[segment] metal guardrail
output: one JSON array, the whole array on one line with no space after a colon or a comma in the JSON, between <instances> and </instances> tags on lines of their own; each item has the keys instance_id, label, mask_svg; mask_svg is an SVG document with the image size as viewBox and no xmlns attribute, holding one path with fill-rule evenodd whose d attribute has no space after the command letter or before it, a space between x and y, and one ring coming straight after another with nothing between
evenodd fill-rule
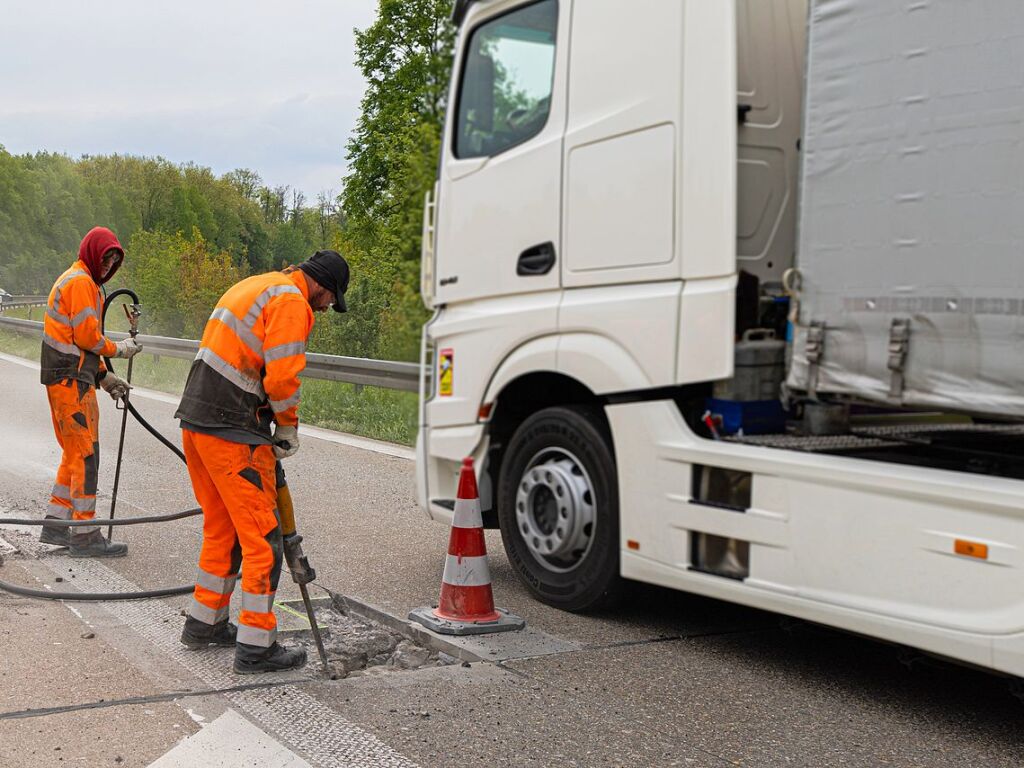
<instances>
[{"instance_id":1,"label":"metal guardrail","mask_svg":"<svg viewBox=\"0 0 1024 768\"><path fill-rule=\"evenodd\" d=\"M421 366L416 363L378 360L313 353L306 353L307 364L303 376L308 378L334 381L406 391L418 392ZM145 353L192 360L199 349L199 342L194 340L139 334L138 339ZM38 337L42 335L43 322L0 317L0 327ZM118 332L108 332L106 337L116 340L123 340L129 334Z\"/></svg>"},{"instance_id":2,"label":"metal guardrail","mask_svg":"<svg viewBox=\"0 0 1024 768\"><path fill-rule=\"evenodd\" d=\"M0 302L0 312L10 309L27 308L46 305L49 296L11 296L6 301Z\"/></svg>"}]
</instances>

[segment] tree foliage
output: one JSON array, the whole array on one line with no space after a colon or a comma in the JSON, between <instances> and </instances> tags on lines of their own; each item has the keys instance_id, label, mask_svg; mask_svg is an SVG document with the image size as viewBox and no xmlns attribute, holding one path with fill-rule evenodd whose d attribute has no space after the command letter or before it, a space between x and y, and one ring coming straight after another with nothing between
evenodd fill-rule
<instances>
[{"instance_id":1,"label":"tree foliage","mask_svg":"<svg viewBox=\"0 0 1024 768\"><path fill-rule=\"evenodd\" d=\"M147 331L171 335L196 335L230 277L236 279L303 260L317 249L331 246L339 237L342 218L336 207L304 208L301 193L289 197L287 188L268 189L254 170L240 169L218 178L210 169L191 164L177 166L161 158L143 158L123 155L89 156L76 160L57 154L12 155L0 147L0 287L16 294L47 293L55 278L74 260L81 237L93 226L109 226L129 251L125 265L112 282L112 287L130 285L145 301ZM271 197L276 205L269 216L261 201Z\"/></svg>"},{"instance_id":2,"label":"tree foliage","mask_svg":"<svg viewBox=\"0 0 1024 768\"><path fill-rule=\"evenodd\" d=\"M357 63L367 81L360 117L348 147L349 171L341 198L346 224L343 234L343 246L353 265L353 316L347 324L347 341L357 354L412 360L418 356L418 331L426 315L418 296L422 200L434 181L446 103L454 33L449 21L451 0L379 0L377 20L356 36Z\"/></svg>"}]
</instances>

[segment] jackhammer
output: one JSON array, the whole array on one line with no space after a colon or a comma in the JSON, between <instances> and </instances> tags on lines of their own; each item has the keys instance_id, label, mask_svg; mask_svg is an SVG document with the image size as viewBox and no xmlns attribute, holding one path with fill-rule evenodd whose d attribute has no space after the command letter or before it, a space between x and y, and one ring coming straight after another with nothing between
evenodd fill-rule
<instances>
[{"instance_id":1,"label":"jackhammer","mask_svg":"<svg viewBox=\"0 0 1024 768\"><path fill-rule=\"evenodd\" d=\"M301 546L302 536L297 533L292 499L287 485L282 463L278 461L275 468L277 495L277 505L283 537L284 558L294 582L298 585L311 628L311 632L319 654L325 674L334 679L335 676L331 669L306 585L315 580L316 574Z\"/></svg>"}]
</instances>

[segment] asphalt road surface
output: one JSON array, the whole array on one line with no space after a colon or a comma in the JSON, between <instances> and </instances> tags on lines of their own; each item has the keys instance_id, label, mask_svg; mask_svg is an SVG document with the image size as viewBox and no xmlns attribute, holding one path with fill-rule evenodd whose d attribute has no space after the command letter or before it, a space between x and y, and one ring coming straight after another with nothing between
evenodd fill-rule
<instances>
[{"instance_id":1,"label":"asphalt road surface","mask_svg":"<svg viewBox=\"0 0 1024 768\"><path fill-rule=\"evenodd\" d=\"M561 613L533 601L514 579L496 533L487 534L496 601L528 620L526 636L495 636L463 645L470 662L399 671L375 670L332 682L321 675L314 657L302 672L242 678L230 672L230 649L188 653L176 642L187 598L106 604L45 602L0 595L0 766L15 766L341 766L1019 766L1024 764L1024 707L996 676L930 660L908 659L887 645L803 624L785 624L777 616L637 584L624 610L585 617ZM330 434L330 440L304 436L300 452L286 464L300 529L318 575L316 595L330 589L398 617L437 598L448 530L425 519L414 502L413 465L406 451ZM169 523L120 529L116 536L131 546L126 559L100 562L71 560L62 551L33 544L34 533L0 527L1 579L49 589L118 590L185 584L192 580L200 539L197 517ZM0 355L0 516L41 516L59 457L38 371ZM167 513L195 505L183 465L137 425L129 423L118 516ZM109 504L120 415L101 393L101 515ZM171 399L138 395L135 402L157 428L178 440ZM278 600L296 596L284 575Z\"/></svg>"}]
</instances>

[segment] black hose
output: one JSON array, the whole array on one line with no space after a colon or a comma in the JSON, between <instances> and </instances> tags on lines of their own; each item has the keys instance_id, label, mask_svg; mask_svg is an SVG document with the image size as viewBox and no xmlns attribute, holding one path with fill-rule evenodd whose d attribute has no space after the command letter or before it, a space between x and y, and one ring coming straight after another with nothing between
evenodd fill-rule
<instances>
[{"instance_id":1,"label":"black hose","mask_svg":"<svg viewBox=\"0 0 1024 768\"><path fill-rule=\"evenodd\" d=\"M94 601L112 601L156 598L189 594L195 589L192 585L187 586L132 592L98 593L76 592L61 592L32 589L0 581L0 589L13 594L26 597L42 599L89 602Z\"/></svg>"},{"instance_id":2,"label":"black hose","mask_svg":"<svg viewBox=\"0 0 1024 768\"><path fill-rule=\"evenodd\" d=\"M149 424L130 401L126 401L128 410L137 421L153 436L170 450L178 456L184 464L186 460L184 453L176 446Z\"/></svg>"},{"instance_id":3,"label":"black hose","mask_svg":"<svg viewBox=\"0 0 1024 768\"><path fill-rule=\"evenodd\" d=\"M65 592L31 589L0 580L0 590L20 596L40 599L74 601L113 601L156 598L189 594L195 589L192 585L143 591L107 593ZM60 520L52 519L41 520L0 517L0 524L70 527L87 526L102 524L117 526L169 521L195 516L202 513L201 509L196 508L171 514L121 519ZM126 398L126 408L146 430L185 462L185 457L181 450L155 429ZM105 320L107 311L114 299L121 295L129 296L135 304L141 304L137 295L129 289L119 289L105 298L101 319L101 333L105 333ZM105 357L106 368L113 374L114 370L110 357Z\"/></svg>"},{"instance_id":4,"label":"black hose","mask_svg":"<svg viewBox=\"0 0 1024 768\"><path fill-rule=\"evenodd\" d=\"M147 516L109 520L104 519L62 520L49 518L45 519L26 519L1 517L0 524L17 525L28 525L62 527L94 526L98 524L121 526L168 521L195 516L202 514L201 507L165 515Z\"/></svg>"}]
</instances>

